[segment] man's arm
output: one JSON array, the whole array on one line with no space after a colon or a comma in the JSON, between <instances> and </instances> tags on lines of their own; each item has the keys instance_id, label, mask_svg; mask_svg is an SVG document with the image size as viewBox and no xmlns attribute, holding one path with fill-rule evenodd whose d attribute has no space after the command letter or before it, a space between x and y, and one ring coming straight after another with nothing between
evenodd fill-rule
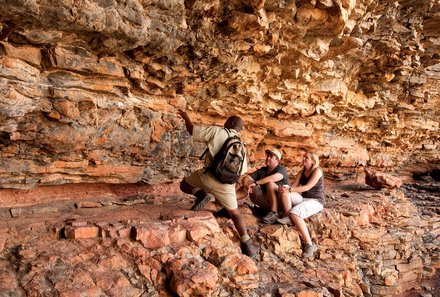
<instances>
[{"instance_id":1,"label":"man's arm","mask_svg":"<svg viewBox=\"0 0 440 297\"><path fill-rule=\"evenodd\" d=\"M282 180L283 179L283 175L282 174L277 172L271 175L265 177L257 181L254 181L259 185L261 185L266 184L270 182L274 182L275 183Z\"/></svg>"},{"instance_id":2,"label":"man's arm","mask_svg":"<svg viewBox=\"0 0 440 297\"><path fill-rule=\"evenodd\" d=\"M275 183L283 179L283 175L279 172L270 175L263 178L260 178L261 175L265 175L262 172L263 168L261 168L256 171L248 176L248 186L262 185L266 184L270 182L274 182Z\"/></svg>"},{"instance_id":3,"label":"man's arm","mask_svg":"<svg viewBox=\"0 0 440 297\"><path fill-rule=\"evenodd\" d=\"M186 128L190 135L194 134L193 133L194 126L191 121L187 113L184 111L180 109L179 108L178 113L184 121L185 123Z\"/></svg>"}]
</instances>

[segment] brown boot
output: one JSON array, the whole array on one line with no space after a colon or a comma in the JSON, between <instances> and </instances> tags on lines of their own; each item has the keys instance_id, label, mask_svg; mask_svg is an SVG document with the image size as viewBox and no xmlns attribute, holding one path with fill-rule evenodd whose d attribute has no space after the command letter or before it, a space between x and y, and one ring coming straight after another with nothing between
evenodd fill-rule
<instances>
[{"instance_id":1,"label":"brown boot","mask_svg":"<svg viewBox=\"0 0 440 297\"><path fill-rule=\"evenodd\" d=\"M318 249L316 245L312 243L310 244L306 244L304 248L303 255L303 257L307 258L311 258L317 250Z\"/></svg>"},{"instance_id":2,"label":"brown boot","mask_svg":"<svg viewBox=\"0 0 440 297\"><path fill-rule=\"evenodd\" d=\"M264 223L268 224L272 224L278 219L278 215L277 212L272 211L270 212L262 219Z\"/></svg>"},{"instance_id":3,"label":"brown boot","mask_svg":"<svg viewBox=\"0 0 440 297\"><path fill-rule=\"evenodd\" d=\"M253 245L252 241L250 239L243 243L241 243L242 254L243 253L252 258L254 258L259 254L260 250L261 249L257 246Z\"/></svg>"},{"instance_id":4,"label":"brown boot","mask_svg":"<svg viewBox=\"0 0 440 297\"><path fill-rule=\"evenodd\" d=\"M192 211L199 211L203 209L205 205L209 202L211 198L209 194L205 191L204 190L200 190L195 193L195 195L196 199L194 204L191 208Z\"/></svg>"}]
</instances>

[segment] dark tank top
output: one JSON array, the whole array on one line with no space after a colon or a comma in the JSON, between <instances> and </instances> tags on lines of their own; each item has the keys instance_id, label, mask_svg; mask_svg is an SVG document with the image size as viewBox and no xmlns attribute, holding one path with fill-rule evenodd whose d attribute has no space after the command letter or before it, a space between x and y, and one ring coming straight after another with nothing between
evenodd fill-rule
<instances>
[{"instance_id":1,"label":"dark tank top","mask_svg":"<svg viewBox=\"0 0 440 297\"><path fill-rule=\"evenodd\" d=\"M323 180L323 176L321 176L315 185L309 190L305 192L301 193L301 195L305 198L311 198L318 199L319 202L324 205L325 203L324 184ZM306 185L309 181L313 173L313 171L308 178L306 176L304 171L304 169L300 178L300 185ZM317 168L314 169L317 170Z\"/></svg>"}]
</instances>

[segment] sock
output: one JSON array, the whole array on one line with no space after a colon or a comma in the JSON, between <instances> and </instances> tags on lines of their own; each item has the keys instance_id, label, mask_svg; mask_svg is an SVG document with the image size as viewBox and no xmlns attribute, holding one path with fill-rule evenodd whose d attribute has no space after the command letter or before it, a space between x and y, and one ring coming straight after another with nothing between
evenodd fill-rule
<instances>
[{"instance_id":1,"label":"sock","mask_svg":"<svg viewBox=\"0 0 440 297\"><path fill-rule=\"evenodd\" d=\"M244 235L240 237L242 238L240 239L242 243L244 243L248 241L249 239L250 241L250 236L247 234Z\"/></svg>"},{"instance_id":2,"label":"sock","mask_svg":"<svg viewBox=\"0 0 440 297\"><path fill-rule=\"evenodd\" d=\"M201 189L198 189L194 194L195 197L201 199L199 198L204 198L207 194L207 192Z\"/></svg>"},{"instance_id":3,"label":"sock","mask_svg":"<svg viewBox=\"0 0 440 297\"><path fill-rule=\"evenodd\" d=\"M193 188L192 190L192 194L194 195L196 195L194 194L200 190L202 189L199 188Z\"/></svg>"}]
</instances>

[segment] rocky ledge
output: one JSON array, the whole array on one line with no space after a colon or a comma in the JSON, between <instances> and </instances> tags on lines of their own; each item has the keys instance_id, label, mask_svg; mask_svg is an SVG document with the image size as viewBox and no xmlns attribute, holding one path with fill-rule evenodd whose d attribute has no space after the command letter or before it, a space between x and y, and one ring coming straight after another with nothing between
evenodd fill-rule
<instances>
[{"instance_id":1,"label":"rocky ledge","mask_svg":"<svg viewBox=\"0 0 440 297\"><path fill-rule=\"evenodd\" d=\"M161 196L147 193L125 196L120 199L89 199L73 202L60 201L55 203L12 208L1 208L2 222L0 232L0 291L6 296L173 296L340 296L436 296L440 293L438 269L440 265L439 250L440 243L439 182L406 185L400 190L377 190L358 183L331 185L325 210L307 221L320 249L313 259L301 258L301 244L296 228L281 224L264 225L247 204L240 204L252 237L262 248L255 262L241 253L232 222L225 218L216 218L211 214L216 205L209 203L206 211L192 212L187 210L192 203L188 196L176 195Z\"/></svg>"}]
</instances>

